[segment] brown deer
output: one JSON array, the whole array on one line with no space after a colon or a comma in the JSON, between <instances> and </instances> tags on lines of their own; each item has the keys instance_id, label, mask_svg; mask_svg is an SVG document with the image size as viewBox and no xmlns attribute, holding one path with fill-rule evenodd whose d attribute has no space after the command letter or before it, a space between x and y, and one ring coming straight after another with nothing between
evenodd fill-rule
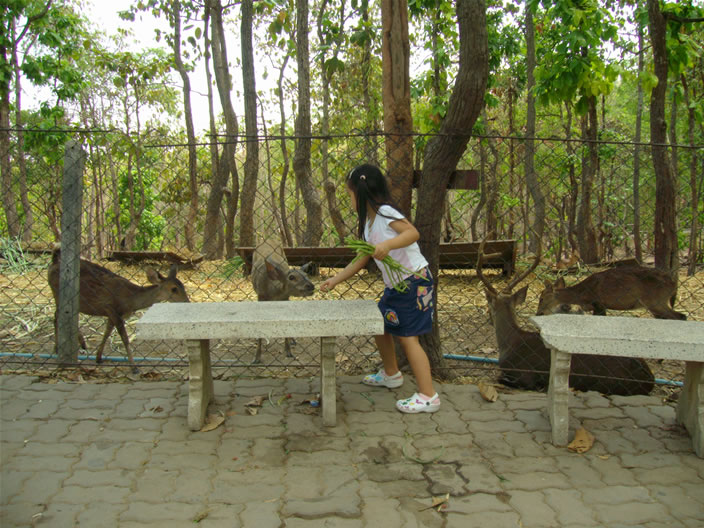
<instances>
[{"instance_id":1,"label":"brown deer","mask_svg":"<svg viewBox=\"0 0 704 528\"><path fill-rule=\"evenodd\" d=\"M146 271L147 278L153 284L149 286L137 285L97 264L81 259L79 275L79 312L89 315L106 317L107 321L104 334L96 353L96 362L101 364L104 347L114 328L117 328L127 353L128 360L133 372L138 373L129 344L129 339L124 325L125 319L138 310L146 308L158 302L166 301L175 302L189 302L184 286L176 277L178 267L174 264L166 278L149 267ZM52 254L52 261L48 269L48 280L57 309L54 316L55 334L57 338L55 346L58 346L57 325L57 316L59 295L60 249L55 249ZM78 337L82 349L87 350L85 339L79 330Z\"/></svg>"},{"instance_id":2,"label":"brown deer","mask_svg":"<svg viewBox=\"0 0 704 528\"><path fill-rule=\"evenodd\" d=\"M274 301L289 300L290 296L307 297L314 293L315 288L308 276L308 269L314 264L308 263L298 268L289 268L281 243L272 238L263 242L256 247L253 254L251 279L258 301ZM261 363L262 339L259 339L254 363ZM284 345L287 357L294 357L291 351L291 339L285 338Z\"/></svg>"},{"instance_id":3,"label":"brown deer","mask_svg":"<svg viewBox=\"0 0 704 528\"><path fill-rule=\"evenodd\" d=\"M668 274L659 270L636 265L636 266L615 267L591 275L575 285L567 287L562 277L553 282L544 281L544 289L540 296L537 315L546 315L560 311L563 304L573 304L581 306L585 311L590 311L596 315L606 315L606 309L621 310L628 310L641 307L648 309L656 318L685 320L687 315L673 310L676 294L676 284Z\"/></svg>"},{"instance_id":4,"label":"brown deer","mask_svg":"<svg viewBox=\"0 0 704 528\"><path fill-rule=\"evenodd\" d=\"M550 351L543 342L538 332L525 330L520 327L516 314L516 306L525 301L528 285L511 294L512 289L532 272L537 266L540 260L540 248L537 249L535 259L531 266L520 275L516 275L502 291L498 292L484 276L482 272L484 241L480 244L477 266L477 273L484 286L490 314L495 331L499 352L500 382L508 386L522 389L542 391L547 389L549 382L550 360ZM653 389L654 377L647 364L641 359L602 356L598 355L573 355L571 363L570 386L581 391L596 391L606 394L631 395L636 394L647 394Z\"/></svg>"}]
</instances>

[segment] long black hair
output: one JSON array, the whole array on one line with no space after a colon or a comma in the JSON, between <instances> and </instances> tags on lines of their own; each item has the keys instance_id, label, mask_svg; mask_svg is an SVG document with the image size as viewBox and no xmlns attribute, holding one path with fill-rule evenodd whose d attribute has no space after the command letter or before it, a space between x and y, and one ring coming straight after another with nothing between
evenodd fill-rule
<instances>
[{"instance_id":1,"label":"long black hair","mask_svg":"<svg viewBox=\"0 0 704 528\"><path fill-rule=\"evenodd\" d=\"M380 214L378 209L383 205L388 205L398 210L398 208L392 200L389 188L385 177L380 168L372 164L363 164L356 167L349 172L346 179L347 185L355 195L358 215L358 237L364 240L364 229L367 219L367 205L369 204L376 214ZM385 215L380 215L388 218L392 218Z\"/></svg>"}]
</instances>

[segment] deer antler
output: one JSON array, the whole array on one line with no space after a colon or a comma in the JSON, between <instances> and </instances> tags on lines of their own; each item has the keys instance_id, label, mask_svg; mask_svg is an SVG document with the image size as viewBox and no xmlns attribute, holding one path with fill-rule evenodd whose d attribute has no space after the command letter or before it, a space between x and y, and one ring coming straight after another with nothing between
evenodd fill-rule
<instances>
[{"instance_id":1,"label":"deer antler","mask_svg":"<svg viewBox=\"0 0 704 528\"><path fill-rule=\"evenodd\" d=\"M519 283L529 275L537 267L540 262L541 258L541 242L538 237L535 258L532 264L529 268L519 275L515 276L504 289L504 293L510 293L514 286Z\"/></svg>"},{"instance_id":2,"label":"deer antler","mask_svg":"<svg viewBox=\"0 0 704 528\"><path fill-rule=\"evenodd\" d=\"M483 262L483 253L487 237L485 237L480 244L478 252L477 264L476 265L477 274L480 279L484 285L489 291L495 295L498 295L498 293L488 280L484 277L482 272Z\"/></svg>"}]
</instances>

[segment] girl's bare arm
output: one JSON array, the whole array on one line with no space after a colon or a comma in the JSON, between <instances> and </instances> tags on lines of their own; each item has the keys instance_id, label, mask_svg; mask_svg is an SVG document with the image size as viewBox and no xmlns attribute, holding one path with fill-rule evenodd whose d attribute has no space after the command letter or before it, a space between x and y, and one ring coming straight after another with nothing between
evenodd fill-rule
<instances>
[{"instance_id":1,"label":"girl's bare arm","mask_svg":"<svg viewBox=\"0 0 704 528\"><path fill-rule=\"evenodd\" d=\"M350 263L341 271L331 278L323 282L319 287L322 292L325 292L333 289L338 284L350 278L366 266L370 258L369 256L364 256L359 259Z\"/></svg>"}]
</instances>

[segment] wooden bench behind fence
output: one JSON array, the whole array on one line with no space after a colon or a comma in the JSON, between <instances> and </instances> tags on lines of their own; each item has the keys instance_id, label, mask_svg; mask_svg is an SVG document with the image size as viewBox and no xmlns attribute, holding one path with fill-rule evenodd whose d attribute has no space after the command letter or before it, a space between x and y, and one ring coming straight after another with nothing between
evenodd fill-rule
<instances>
[{"instance_id":1,"label":"wooden bench behind fence","mask_svg":"<svg viewBox=\"0 0 704 528\"><path fill-rule=\"evenodd\" d=\"M300 266L308 262L312 262L319 267L343 268L354 258L355 253L352 249L345 247L286 247L284 250L289 266ZM479 242L460 242L456 243L440 244L439 265L441 269L475 269L477 261ZM516 240L495 240L486 242L483 268L501 268L504 275L510 275L514 272L516 257ZM237 252L245 263L247 274L251 269L253 247L237 247Z\"/></svg>"}]
</instances>

